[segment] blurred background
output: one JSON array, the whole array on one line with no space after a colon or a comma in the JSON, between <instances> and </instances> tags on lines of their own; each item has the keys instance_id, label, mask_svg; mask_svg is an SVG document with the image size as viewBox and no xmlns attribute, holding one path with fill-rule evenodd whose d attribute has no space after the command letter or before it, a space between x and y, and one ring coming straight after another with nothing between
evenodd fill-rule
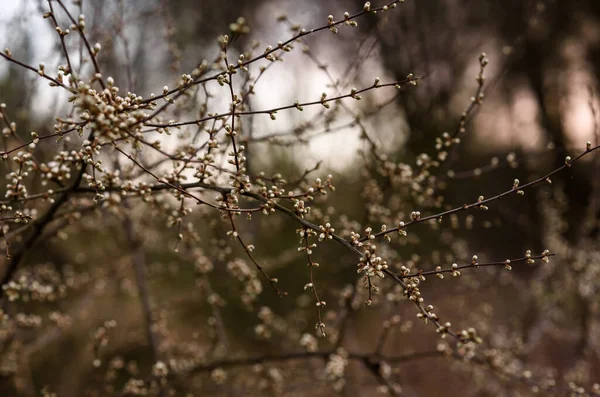
<instances>
[{"instance_id":1,"label":"blurred background","mask_svg":"<svg viewBox=\"0 0 600 397\"><path fill-rule=\"evenodd\" d=\"M322 311L328 337L316 338L314 300L302 287L309 281L305 255L298 252L297 224L279 214L240 223L240 234L257 247L256 258L290 295L281 300L264 281L259 291L248 291L249 280L260 279L238 245L225 237L229 227L216 213L199 211L186 218L183 241L178 245L176 228L168 227L168 213L179 204L167 198L148 204L136 199L127 200L133 223L124 222L120 208L89 205L92 195L72 199L73 214L64 213L26 256L21 272L64 291L66 297L42 303L20 300L4 305L8 316L25 315L21 322L4 322L0 331L0 391L5 395L41 396L43 387L59 396L118 395L131 378L148 379L158 358L167 363L173 373L182 365L187 376L168 378L174 395L332 395L375 395L381 391L378 380L360 360L348 359L343 382L327 377L327 355L300 360L256 361L256 365L222 365L227 380L208 363L308 350L331 352L340 347L356 355L375 352L391 357L424 352L423 358L393 363L391 379L404 395L532 395L528 382L510 381L487 368L435 353L450 343L416 318L415 308L388 279L378 281L381 291L370 308L356 269L356 258L333 242L322 243L315 250L317 292L329 305ZM510 190L516 177L523 183L543 176L585 150L586 141L599 145L600 1L459 0L408 0L393 10L359 18L356 29L341 25L336 35L327 30L306 37L280 62L270 63L245 105L256 110L319 99L322 92L337 94L372 85L377 76L384 83L403 79L410 73L422 77L417 87L373 90L330 110L308 106L304 112L278 112L275 122L262 114L243 119L249 174L279 174L291 182L319 164L315 177L332 173L336 191L312 205L318 225L329 222L342 233L395 224L416 209L427 215ZM482 262L522 257L528 248L538 255L545 248L558 255L547 264L515 264L511 273L498 266L464 271L460 278L428 279L421 291L438 315L458 329L475 327L485 342L480 352L493 350L504 366L520 376L526 368L541 378L590 385L600 381L599 299L600 295L600 160L592 153L572 167L552 177L552 182L489 204L490 210L461 213L438 226L416 225L407 238L380 248L393 268L430 269L469 262L476 253ZM218 36L230 34L232 54L265 47L292 37L295 24L308 30L326 24L329 13L337 20L364 8L358 1L163 0L122 0L68 4L74 15L84 12L90 41L100 43L102 75L113 77L122 91L149 97L208 59L209 65L218 55ZM31 130L43 135L53 132L54 117L70 113L68 98L24 69L0 59L0 101L25 138ZM32 66L44 61L48 70L65 62L54 30L42 16L48 9L47 1L0 1L0 48L10 47L14 57ZM144 258L150 296L151 332L146 329L134 264L139 252ZM436 141L445 132L460 137L460 145L451 145L447 160L428 171L423 155L436 159ZM209 87L211 111L226 110L230 100L227 87ZM193 119L202 103L200 99L189 108L173 110L172 119ZM482 51L488 60L483 88L476 82ZM51 144L37 148L39 159L51 159L58 150ZM403 182L405 164L422 180ZM484 93L482 106L469 107L477 94ZM178 137L164 138L168 147L177 148ZM80 59L79 46L73 41L73 59Z\"/></svg>"}]
</instances>

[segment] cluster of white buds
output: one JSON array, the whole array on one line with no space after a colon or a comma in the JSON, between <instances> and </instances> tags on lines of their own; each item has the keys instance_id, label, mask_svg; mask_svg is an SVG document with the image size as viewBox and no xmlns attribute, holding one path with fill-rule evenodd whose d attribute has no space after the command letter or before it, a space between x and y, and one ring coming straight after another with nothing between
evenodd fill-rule
<instances>
[{"instance_id":1,"label":"cluster of white buds","mask_svg":"<svg viewBox=\"0 0 600 397\"><path fill-rule=\"evenodd\" d=\"M440 334L441 338L445 338L448 334L450 330L451 326L451 324L450 322L446 322L444 325L440 325L436 330L436 332Z\"/></svg>"},{"instance_id":2,"label":"cluster of white buds","mask_svg":"<svg viewBox=\"0 0 600 397\"><path fill-rule=\"evenodd\" d=\"M108 345L109 341L109 331L115 328L117 324L115 320L107 320L102 325L97 328L93 334L93 347L94 357L93 364L95 368L100 367L102 363L100 359L100 349Z\"/></svg>"},{"instance_id":3,"label":"cluster of white buds","mask_svg":"<svg viewBox=\"0 0 600 397\"><path fill-rule=\"evenodd\" d=\"M276 319L275 315L269 307L263 306L258 310L258 316L260 323L255 326L254 330L256 337L263 340L267 340L271 338L273 334L273 331L279 329Z\"/></svg>"},{"instance_id":4,"label":"cluster of white buds","mask_svg":"<svg viewBox=\"0 0 600 397\"><path fill-rule=\"evenodd\" d=\"M148 117L146 111L154 108L153 102L145 103L142 97L129 92L125 97L117 95L119 88L115 86L111 86L101 91L96 91L86 84L81 84L75 97L75 101L80 111L79 117L86 122L88 127L102 142L107 141L111 142L120 139L127 139L133 137L141 136L142 121Z\"/></svg>"},{"instance_id":5,"label":"cluster of white buds","mask_svg":"<svg viewBox=\"0 0 600 397\"><path fill-rule=\"evenodd\" d=\"M429 306L425 307L424 312L420 312L416 315L418 319L423 320L424 324L428 324L430 320L431 321L435 321L434 322L439 320L439 318L433 311L433 306L431 305L427 305Z\"/></svg>"},{"instance_id":6,"label":"cluster of white buds","mask_svg":"<svg viewBox=\"0 0 600 397\"><path fill-rule=\"evenodd\" d=\"M365 276L370 277L376 277L385 278L384 270L388 270L388 266L387 262L380 257L375 255L376 250L376 246L373 244L365 244L365 248L362 256L359 261L357 273L364 273Z\"/></svg>"},{"instance_id":7,"label":"cluster of white buds","mask_svg":"<svg viewBox=\"0 0 600 397\"><path fill-rule=\"evenodd\" d=\"M282 41L278 41L277 45L279 49L280 49L286 52L290 52L293 48L293 47L287 44L284 44Z\"/></svg>"},{"instance_id":8,"label":"cluster of white buds","mask_svg":"<svg viewBox=\"0 0 600 397\"><path fill-rule=\"evenodd\" d=\"M153 365L152 370L152 375L155 377L160 378L164 378L168 375L169 371L169 369L167 365L162 361L158 361Z\"/></svg>"},{"instance_id":9,"label":"cluster of white buds","mask_svg":"<svg viewBox=\"0 0 600 397\"><path fill-rule=\"evenodd\" d=\"M2 286L4 293L10 301L14 301L18 299L25 301L52 302L66 295L66 286L62 285L56 286L52 284L38 280L29 275L24 274L16 280L12 280Z\"/></svg>"},{"instance_id":10,"label":"cluster of white buds","mask_svg":"<svg viewBox=\"0 0 600 397\"><path fill-rule=\"evenodd\" d=\"M451 273L453 277L457 277L461 275L461 273L458 269L458 265L457 263L453 263L451 266Z\"/></svg>"},{"instance_id":11,"label":"cluster of white buds","mask_svg":"<svg viewBox=\"0 0 600 397\"><path fill-rule=\"evenodd\" d=\"M535 261L532 257L532 255L531 250L527 250L525 254L526 262L528 264L534 264L535 262Z\"/></svg>"},{"instance_id":12,"label":"cluster of white buds","mask_svg":"<svg viewBox=\"0 0 600 397\"><path fill-rule=\"evenodd\" d=\"M181 78L181 82L179 86L181 89L181 87L185 87L190 85L193 84L194 80L194 78L189 74L182 74Z\"/></svg>"},{"instance_id":13,"label":"cluster of white buds","mask_svg":"<svg viewBox=\"0 0 600 397\"><path fill-rule=\"evenodd\" d=\"M546 249L542 252L541 256L542 256L541 260L545 263L548 263L550 260L548 254L549 256L550 252L548 249Z\"/></svg>"},{"instance_id":14,"label":"cluster of white buds","mask_svg":"<svg viewBox=\"0 0 600 397\"><path fill-rule=\"evenodd\" d=\"M465 344L471 342L476 344L480 344L484 342L483 341L481 337L480 337L475 329L471 327L466 330L462 330L459 334L461 338L461 343Z\"/></svg>"},{"instance_id":15,"label":"cluster of white buds","mask_svg":"<svg viewBox=\"0 0 600 397\"><path fill-rule=\"evenodd\" d=\"M337 353L330 355L330 356L325 367L325 375L327 380L331 382L334 388L337 392L341 391L345 385L345 381L344 376L346 367L348 364L347 353L343 349L339 349Z\"/></svg>"},{"instance_id":16,"label":"cluster of white buds","mask_svg":"<svg viewBox=\"0 0 600 397\"><path fill-rule=\"evenodd\" d=\"M361 238L360 234L353 231L351 231L350 234L350 240L351 244L362 248L363 244L360 240Z\"/></svg>"},{"instance_id":17,"label":"cluster of white buds","mask_svg":"<svg viewBox=\"0 0 600 397\"><path fill-rule=\"evenodd\" d=\"M12 207L4 205L0 206L0 221L8 221L12 222L16 224L26 224L33 219L32 216L27 214L20 211L16 211L10 216L4 216L4 211L12 211Z\"/></svg>"},{"instance_id":18,"label":"cluster of white buds","mask_svg":"<svg viewBox=\"0 0 600 397\"><path fill-rule=\"evenodd\" d=\"M213 271L214 267L213 263L208 257L204 255L200 251L195 254L196 258L194 264L195 271L200 274L207 274Z\"/></svg>"},{"instance_id":19,"label":"cluster of white buds","mask_svg":"<svg viewBox=\"0 0 600 397\"><path fill-rule=\"evenodd\" d=\"M483 204L481 203L483 203L485 199L483 195L480 195L477 200L477 204L478 203L476 207L477 208L481 210L487 211L489 208L489 207Z\"/></svg>"},{"instance_id":20,"label":"cluster of white buds","mask_svg":"<svg viewBox=\"0 0 600 397\"><path fill-rule=\"evenodd\" d=\"M145 381L141 379L131 378L127 380L127 381L123 387L123 395L140 396L144 396L150 393Z\"/></svg>"},{"instance_id":21,"label":"cluster of white buds","mask_svg":"<svg viewBox=\"0 0 600 397\"><path fill-rule=\"evenodd\" d=\"M221 74L217 76L217 81L220 86L225 86L223 85L229 84L229 79L226 74Z\"/></svg>"},{"instance_id":22,"label":"cluster of white buds","mask_svg":"<svg viewBox=\"0 0 600 397\"><path fill-rule=\"evenodd\" d=\"M419 287L419 280L417 279L412 278L406 285L406 289L403 290L404 295L408 296L409 300L419 303L423 303L424 299L421 297L421 293Z\"/></svg>"},{"instance_id":23,"label":"cluster of white buds","mask_svg":"<svg viewBox=\"0 0 600 397\"><path fill-rule=\"evenodd\" d=\"M21 328L38 328L42 326L42 320L41 316L33 314L17 313L15 317L15 321L17 326Z\"/></svg>"},{"instance_id":24,"label":"cluster of white buds","mask_svg":"<svg viewBox=\"0 0 600 397\"><path fill-rule=\"evenodd\" d=\"M450 134L447 132L443 132L441 137L436 138L436 146L435 144L436 149L441 150L443 147L448 148L452 146L452 144L454 144L460 142L455 139L457 138L452 138Z\"/></svg>"},{"instance_id":25,"label":"cluster of white buds","mask_svg":"<svg viewBox=\"0 0 600 397\"><path fill-rule=\"evenodd\" d=\"M307 255L312 255L312 249L317 247L317 243L310 243L309 240L310 237L316 236L317 232L311 229L305 228L301 228L296 231L300 236L300 242L301 246L296 249L300 252L306 252ZM318 265L314 267L318 267ZM310 264L313 266L315 265Z\"/></svg>"},{"instance_id":26,"label":"cluster of white buds","mask_svg":"<svg viewBox=\"0 0 600 397\"><path fill-rule=\"evenodd\" d=\"M399 222L397 226L399 236L406 237L407 235L407 231L404 229L406 225L405 226L405 222L401 221L402 222Z\"/></svg>"},{"instance_id":27,"label":"cluster of white buds","mask_svg":"<svg viewBox=\"0 0 600 397\"><path fill-rule=\"evenodd\" d=\"M301 338L300 340L300 344L306 351L311 352L316 352L318 349L318 339L313 336L313 335L306 333L304 333Z\"/></svg>"},{"instance_id":28,"label":"cluster of white buds","mask_svg":"<svg viewBox=\"0 0 600 397\"><path fill-rule=\"evenodd\" d=\"M329 15L327 19L327 23L329 27L329 30L335 34L336 33L338 33L338 30L336 26L335 28L336 21L335 21L333 16L331 15Z\"/></svg>"},{"instance_id":29,"label":"cluster of white buds","mask_svg":"<svg viewBox=\"0 0 600 397\"><path fill-rule=\"evenodd\" d=\"M325 338L326 336L325 330L326 326L323 322L317 322L315 325L315 330L318 336L322 338Z\"/></svg>"},{"instance_id":30,"label":"cluster of white buds","mask_svg":"<svg viewBox=\"0 0 600 397\"><path fill-rule=\"evenodd\" d=\"M303 200L297 199L293 199L295 212L302 218L310 212L311 208L310 206L305 206L305 202Z\"/></svg>"},{"instance_id":31,"label":"cluster of white buds","mask_svg":"<svg viewBox=\"0 0 600 397\"><path fill-rule=\"evenodd\" d=\"M226 382L228 377L226 372L221 368L215 368L211 373L211 378L216 384L221 385L225 383Z\"/></svg>"},{"instance_id":32,"label":"cluster of white buds","mask_svg":"<svg viewBox=\"0 0 600 397\"><path fill-rule=\"evenodd\" d=\"M243 283L243 289L241 299L244 304L249 305L253 303L263 291L263 287L255 272L255 270L248 266L246 262L241 259L236 259L236 260L229 262L226 269L238 280Z\"/></svg>"},{"instance_id":33,"label":"cluster of white buds","mask_svg":"<svg viewBox=\"0 0 600 397\"><path fill-rule=\"evenodd\" d=\"M358 23L350 18L350 14L347 12L345 12L344 15L344 22L346 26L355 27L359 26L358 25Z\"/></svg>"},{"instance_id":34,"label":"cluster of white buds","mask_svg":"<svg viewBox=\"0 0 600 397\"><path fill-rule=\"evenodd\" d=\"M194 177L198 179L203 182L206 178L210 178L214 174L210 171L210 167L215 161L215 157L212 153L207 153L200 158L201 164L197 166L196 171L195 169ZM214 141L217 145L213 147L218 149L218 144L215 139ZM210 145L213 140L209 140L209 147Z\"/></svg>"},{"instance_id":35,"label":"cluster of white buds","mask_svg":"<svg viewBox=\"0 0 600 397\"><path fill-rule=\"evenodd\" d=\"M48 319L62 329L65 330L71 326L73 322L71 318L72 317L67 314L65 314L57 311L53 311L48 315Z\"/></svg>"},{"instance_id":36,"label":"cluster of white buds","mask_svg":"<svg viewBox=\"0 0 600 397\"><path fill-rule=\"evenodd\" d=\"M23 171L21 166L17 172L14 171L9 173L7 176L10 181L6 186L6 190L5 197L10 201L24 199L27 197L27 189L24 183L23 179L28 175L28 171Z\"/></svg>"}]
</instances>

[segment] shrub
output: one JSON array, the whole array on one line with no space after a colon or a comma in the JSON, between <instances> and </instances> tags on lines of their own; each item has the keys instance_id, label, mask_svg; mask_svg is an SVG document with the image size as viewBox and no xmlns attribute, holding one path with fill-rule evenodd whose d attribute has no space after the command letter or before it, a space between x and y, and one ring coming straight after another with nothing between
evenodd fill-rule
<instances>
[{"instance_id":1,"label":"shrub","mask_svg":"<svg viewBox=\"0 0 600 397\"><path fill-rule=\"evenodd\" d=\"M401 109L410 130L412 109L401 101L420 94L421 83L437 75L408 70L401 78L379 78L368 73L375 45L355 32L363 21L378 26L402 11L404 0L377 6L366 3L357 12L328 17L312 28L303 28L285 15L277 19L291 32L287 39L268 46L250 42L249 20L239 17L219 39L215 59L201 61L170 85L166 62L176 71L190 61L180 49L173 18L162 4L137 11L159 15L165 26L166 55L157 48L148 52L158 60L133 59L134 35L128 29L135 19L121 0L106 6L117 17L114 33L97 14L89 23L82 4L53 0L44 5L44 17L53 29L58 65L32 64L6 48L1 55L16 78L3 83L1 111L5 192L0 213L5 260L2 267L0 327L2 388L10 395L232 395L361 393L408 394L472 393L600 395L600 388L591 375L598 370L597 336L600 264L597 179L587 189L569 184L569 178L592 180L598 171L599 126L585 146L564 155L556 146L498 156L490 155L492 143L477 146L474 159L486 158L484 165L474 166L461 142L468 136L468 127L503 72L497 70L492 85L486 82L488 55L475 56L472 95L448 132L428 131L424 152L414 151L403 136ZM320 69L328 85L321 95L260 108L261 100L277 99L271 84L289 61ZM344 46L358 42L357 53L331 68L318 48L328 34ZM136 94L136 81L158 65L165 68L157 85L167 84L158 93ZM48 84L52 91L36 91L22 72L36 73L35 84ZM596 121L597 101L591 88L588 111ZM582 200L581 208L566 195L575 188ZM106 51L93 38L104 38L110 47ZM352 158L347 167L343 164L342 149ZM314 82L291 81L301 87ZM561 164L545 160L561 156ZM425 114L426 123L438 116ZM355 144L346 136L359 136Z\"/></svg>"}]
</instances>

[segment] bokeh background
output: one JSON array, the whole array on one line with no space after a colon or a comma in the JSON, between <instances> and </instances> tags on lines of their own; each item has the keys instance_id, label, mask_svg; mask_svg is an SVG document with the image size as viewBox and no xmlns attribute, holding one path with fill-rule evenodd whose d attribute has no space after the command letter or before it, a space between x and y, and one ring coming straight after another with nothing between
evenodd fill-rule
<instances>
[{"instance_id":1,"label":"bokeh background","mask_svg":"<svg viewBox=\"0 0 600 397\"><path fill-rule=\"evenodd\" d=\"M402 79L410 73L423 77L418 86L399 92L376 90L348 107L362 116L377 153L393 161L414 165L421 153L435 154L435 139L446 131L453 133L477 89L478 57L484 51L490 61L485 71L484 102L470 116L448 169L442 167L443 207L454 207L510 189L515 177L526 183L564 164L565 156L584 152L587 140L598 145L600 53L600 3L596 1L460 0L408 0L393 11L359 18L357 28L342 27L336 36L327 30L305 38L306 53L297 48L268 69L257 85L250 106L261 109L320 97L335 81L343 88L369 86L377 76L384 82ZM515 372L527 368L543 376L590 385L600 381L599 299L600 295L600 172L598 156L593 154L552 179L554 184L528 190L523 197L510 197L494 202L486 213L460 214L440 228L416 227L407 242L385 251L394 264L426 269L468 260L475 254L487 261L521 257L527 248L537 253L546 248L558 254L550 263L465 272L459 280L432 280L422 291L441 317L462 329L473 325ZM117 395L129 377L149 377L153 362L132 266L133 251L118 211L96 207L58 221L27 256L22 270L67 287L67 298L43 304L10 303L5 312L40 316L41 325L3 328L0 338L0 390L7 395L39 396L44 385L59 396ZM247 222L243 231L258 248L257 257L290 294L282 300L266 285L251 306L243 302L240 284L226 268L243 251L225 238L228 226L215 214L190 216L190 234L181 253L174 252L176 234L157 209L132 200L131 207L147 264L153 318L163 360L189 360L194 363L302 350L302 334L314 335L314 303L302 288L307 278L305 258L297 253L296 225L281 216ZM337 17L363 9L358 1L163 0L82 1L91 40L102 44L101 66L105 76L113 76L123 89L146 97L218 53L217 38L226 32L234 37L232 48L240 52L260 41L260 48L291 37L290 23L309 28L325 24L329 13ZM243 127L252 129L255 142L249 144L249 173L280 174L292 181L321 160L319 174L334 173L335 194L315 205L334 226L380 227L381 212L418 207L425 213L439 212L440 208L409 193L400 205L388 195L377 201L368 185L374 149L348 111L329 113L311 108L302 113L278 113L276 123L263 116L251 117ZM433 329L417 321L412 303L385 299L395 288L384 279L381 297L367 309L362 289L348 305L343 296L357 283L355 258L330 242L314 251L321 265L316 274L319 290L329 306L325 314L332 337L318 340L320 350L337 348L336 336L343 330L343 347L350 352L370 352L378 347L385 321L396 315L401 319L380 348L387 355L435 351L441 341ZM228 382L220 385L207 369L171 382L177 395L248 395L266 393L289 395L331 395L335 387L322 376L326 360L318 357L303 361L265 362L261 369L248 366L228 369ZM394 364L394 378L407 395L529 395L531 388L518 382L506 382L483 368L444 356ZM10 47L15 57L31 65L61 63L59 42L46 19L47 2L0 0L0 47ZM63 96L23 69L2 61L0 65L0 101L26 137L29 131L51 133L54 116L69 111ZM349 361L342 395L376 395L378 382L359 362ZM197 260L185 255L197 246L214 269L208 275L198 271ZM228 106L228 92L214 90L213 106ZM98 348L97 331L107 328L109 343ZM248 34L232 34L232 22L250 27ZM55 153L51 146L38 148L40 158Z\"/></svg>"}]
</instances>

